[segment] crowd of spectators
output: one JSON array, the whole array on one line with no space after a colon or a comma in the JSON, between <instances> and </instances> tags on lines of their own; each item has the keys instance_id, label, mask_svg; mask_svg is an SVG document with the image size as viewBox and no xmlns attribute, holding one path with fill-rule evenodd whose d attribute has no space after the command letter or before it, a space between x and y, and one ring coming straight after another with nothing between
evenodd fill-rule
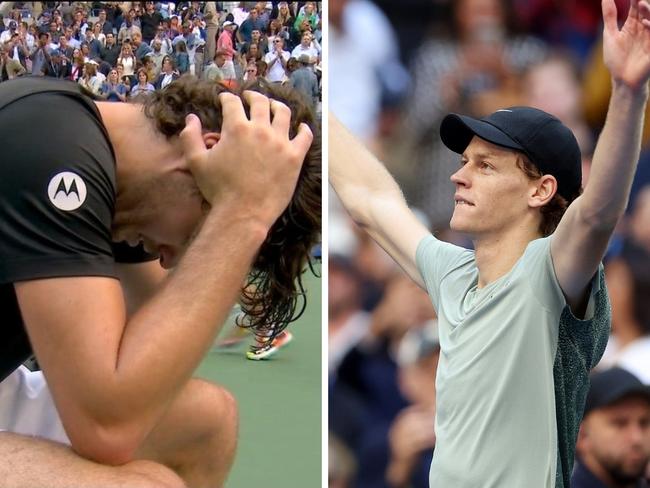
<instances>
[{"instance_id":1,"label":"crowd of spectators","mask_svg":"<svg viewBox=\"0 0 650 488\"><path fill-rule=\"evenodd\" d=\"M471 248L471 242L449 229L455 189L449 178L459 165L459 156L444 148L439 135L440 122L447 113L455 112L479 117L508 106L523 105L535 106L560 118L576 135L583 155L583 183L587 183L592 154L607 111L610 83L602 58L600 2L539 0L444 0L398 3L381 0L330 0L329 107L388 167L400 184L410 205L438 238ZM329 214L329 369L330 487L428 487L428 471L434 446L435 379L438 348L435 313L425 292L408 282L403 273L365 233L355 227L331 191ZM613 313L611 337L599 370L620 366L650 385L650 134L650 124L646 115L642 152L626 216L612 239L604 264ZM619 415L619 436L599 445L595 433L587 443L582 432L578 457L598 451L629 465L631 456L650 459L650 403L645 401L646 414L634 428ZM617 0L619 20L627 15L629 0ZM586 486L617 486L605 483Z\"/></svg>"},{"instance_id":2,"label":"crowd of spectators","mask_svg":"<svg viewBox=\"0 0 650 488\"><path fill-rule=\"evenodd\" d=\"M262 77L272 83L291 85L300 92L315 110L320 111L321 85L321 2L148 2L1 2L0 7L0 82L24 75L46 76L76 81L101 99L120 102L164 88L175 79L186 74L223 84L233 90Z\"/></svg>"}]
</instances>

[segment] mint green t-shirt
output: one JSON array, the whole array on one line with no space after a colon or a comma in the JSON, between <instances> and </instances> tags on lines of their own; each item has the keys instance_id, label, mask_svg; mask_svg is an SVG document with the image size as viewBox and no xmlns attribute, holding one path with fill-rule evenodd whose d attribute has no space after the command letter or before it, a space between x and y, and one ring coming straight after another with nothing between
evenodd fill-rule
<instances>
[{"instance_id":1,"label":"mint green t-shirt","mask_svg":"<svg viewBox=\"0 0 650 488\"><path fill-rule=\"evenodd\" d=\"M437 314L441 351L436 381L437 403L435 426L437 440L430 472L430 488L517 488L568 487L578 427L582 415L588 384L588 373L601 357L609 331L609 308L601 266L593 281L585 320L577 320L571 313L555 276L550 250L550 237L534 240L507 274L481 289L477 289L478 273L473 252L428 236L420 242L416 254L417 264Z\"/></svg>"}]
</instances>

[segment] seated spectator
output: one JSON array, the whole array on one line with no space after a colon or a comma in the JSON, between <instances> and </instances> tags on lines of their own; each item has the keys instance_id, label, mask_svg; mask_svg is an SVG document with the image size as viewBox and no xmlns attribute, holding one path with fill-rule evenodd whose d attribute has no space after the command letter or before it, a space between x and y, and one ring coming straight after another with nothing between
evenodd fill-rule
<instances>
[{"instance_id":1,"label":"seated spectator","mask_svg":"<svg viewBox=\"0 0 650 488\"><path fill-rule=\"evenodd\" d=\"M78 81L82 77L83 71L86 61L80 48L73 49L71 60L70 79L73 81Z\"/></svg>"},{"instance_id":2,"label":"seated spectator","mask_svg":"<svg viewBox=\"0 0 650 488\"><path fill-rule=\"evenodd\" d=\"M175 69L175 62L171 56L167 55L163 59L161 72L153 83L156 90L163 89L173 81L180 77L179 73Z\"/></svg>"},{"instance_id":3,"label":"seated spectator","mask_svg":"<svg viewBox=\"0 0 650 488\"><path fill-rule=\"evenodd\" d=\"M306 2L297 16L294 22L294 30L302 32L304 29L303 22L307 21L312 30L316 30L318 26L320 20L317 12L315 2Z\"/></svg>"},{"instance_id":4,"label":"seated spectator","mask_svg":"<svg viewBox=\"0 0 650 488\"><path fill-rule=\"evenodd\" d=\"M133 49L130 42L125 42L122 46L121 53L117 60L117 64L122 64L124 70L123 75L129 76L134 75L137 63L137 59L133 53Z\"/></svg>"},{"instance_id":5,"label":"seated spectator","mask_svg":"<svg viewBox=\"0 0 650 488\"><path fill-rule=\"evenodd\" d=\"M51 51L49 61L44 64L43 70L44 76L59 78L70 78L70 63L64 58L59 50L57 49Z\"/></svg>"},{"instance_id":6,"label":"seated spectator","mask_svg":"<svg viewBox=\"0 0 650 488\"><path fill-rule=\"evenodd\" d=\"M155 90L154 86L150 83L149 84L147 73L144 68L140 68L137 72L137 77L138 83L131 88L130 93L130 97L133 98L140 96L145 96L151 93Z\"/></svg>"},{"instance_id":7,"label":"seated spectator","mask_svg":"<svg viewBox=\"0 0 650 488\"><path fill-rule=\"evenodd\" d=\"M84 65L84 69L82 75L78 80L78 83L98 97L101 91L102 86L106 79L106 78L102 73L97 70L98 63L91 60Z\"/></svg>"},{"instance_id":8,"label":"seated spectator","mask_svg":"<svg viewBox=\"0 0 650 488\"><path fill-rule=\"evenodd\" d=\"M248 84L254 82L257 78L257 66L254 62L250 62L246 67L245 72L243 78L244 83Z\"/></svg>"},{"instance_id":9,"label":"seated spectator","mask_svg":"<svg viewBox=\"0 0 650 488\"><path fill-rule=\"evenodd\" d=\"M100 89L99 96L101 98L108 101L119 102L126 102L127 89L125 85L119 82L118 73L116 69L112 69L109 73L108 77L102 85Z\"/></svg>"},{"instance_id":10,"label":"seated spectator","mask_svg":"<svg viewBox=\"0 0 650 488\"><path fill-rule=\"evenodd\" d=\"M606 488L639 487L648 486L643 482L645 472L650 460L650 388L642 383L633 375L627 371L619 368L613 368L592 375L590 388L587 397L584 415L580 428L576 447L577 457L575 468L571 480L571 488Z\"/></svg>"},{"instance_id":11,"label":"seated spectator","mask_svg":"<svg viewBox=\"0 0 650 488\"><path fill-rule=\"evenodd\" d=\"M147 43L143 42L143 35L139 32L134 32L133 36L131 40L132 45L135 50L134 54L138 62L143 62L144 58L148 53L152 51L151 47Z\"/></svg>"},{"instance_id":12,"label":"seated spectator","mask_svg":"<svg viewBox=\"0 0 650 488\"><path fill-rule=\"evenodd\" d=\"M252 45L257 45L260 52L266 53L267 49L267 41L265 36L262 36L262 31L255 29L252 33L251 41L244 43L241 47L241 54L247 55Z\"/></svg>"}]
</instances>

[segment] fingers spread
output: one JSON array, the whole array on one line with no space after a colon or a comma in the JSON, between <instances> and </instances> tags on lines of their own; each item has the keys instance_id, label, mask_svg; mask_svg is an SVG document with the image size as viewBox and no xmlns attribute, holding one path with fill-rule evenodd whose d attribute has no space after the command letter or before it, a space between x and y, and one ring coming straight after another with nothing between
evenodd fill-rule
<instances>
[{"instance_id":1,"label":"fingers spread","mask_svg":"<svg viewBox=\"0 0 650 488\"><path fill-rule=\"evenodd\" d=\"M306 154L310 147L313 140L313 135L311 130L307 124L301 123L298 130L297 134L292 141L294 148L299 151L302 155L302 160Z\"/></svg>"},{"instance_id":2,"label":"fingers spread","mask_svg":"<svg viewBox=\"0 0 650 488\"><path fill-rule=\"evenodd\" d=\"M206 148L202 136L202 125L200 120L195 114L188 114L186 117L186 127L180 132L179 137L185 153L190 161L197 158Z\"/></svg>"},{"instance_id":3,"label":"fingers spread","mask_svg":"<svg viewBox=\"0 0 650 488\"><path fill-rule=\"evenodd\" d=\"M277 132L286 137L288 137L291 123L291 110L283 103L273 99L270 106L271 112L273 115L272 126Z\"/></svg>"},{"instance_id":4,"label":"fingers spread","mask_svg":"<svg viewBox=\"0 0 650 488\"><path fill-rule=\"evenodd\" d=\"M250 110L250 120L255 123L270 125L270 100L265 96L257 92L249 90L243 91L243 96L249 104Z\"/></svg>"},{"instance_id":5,"label":"fingers spread","mask_svg":"<svg viewBox=\"0 0 650 488\"><path fill-rule=\"evenodd\" d=\"M223 116L222 131L225 132L232 128L237 126L247 121L247 119L241 99L232 93L223 92L218 95L221 103Z\"/></svg>"}]
</instances>

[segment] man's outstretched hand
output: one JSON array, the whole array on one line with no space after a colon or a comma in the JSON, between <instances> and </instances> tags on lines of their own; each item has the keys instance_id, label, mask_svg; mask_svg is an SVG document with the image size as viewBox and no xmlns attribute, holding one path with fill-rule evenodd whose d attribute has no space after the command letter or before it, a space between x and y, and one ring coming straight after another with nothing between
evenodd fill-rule
<instances>
[{"instance_id":1,"label":"man's outstretched hand","mask_svg":"<svg viewBox=\"0 0 650 488\"><path fill-rule=\"evenodd\" d=\"M306 124L301 124L298 133L293 139L289 138L291 110L284 104L253 91L246 91L243 95L250 107L250 119L247 117L240 97L229 93L221 93L219 97L222 106L223 120L219 141L211 147L207 147L202 134L202 127L199 118L193 114L187 115L185 128L179 136L191 170L204 197L213 207L224 203L237 205L270 226L288 205L293 194L304 159L313 139L312 132Z\"/></svg>"},{"instance_id":2,"label":"man's outstretched hand","mask_svg":"<svg viewBox=\"0 0 650 488\"><path fill-rule=\"evenodd\" d=\"M630 8L627 19L619 31L617 21L617 9L614 0L602 0L602 5L604 24L604 61L610 72L615 83L620 83L634 90L644 89L650 77L650 4L645 0L631 0Z\"/></svg>"}]
</instances>

